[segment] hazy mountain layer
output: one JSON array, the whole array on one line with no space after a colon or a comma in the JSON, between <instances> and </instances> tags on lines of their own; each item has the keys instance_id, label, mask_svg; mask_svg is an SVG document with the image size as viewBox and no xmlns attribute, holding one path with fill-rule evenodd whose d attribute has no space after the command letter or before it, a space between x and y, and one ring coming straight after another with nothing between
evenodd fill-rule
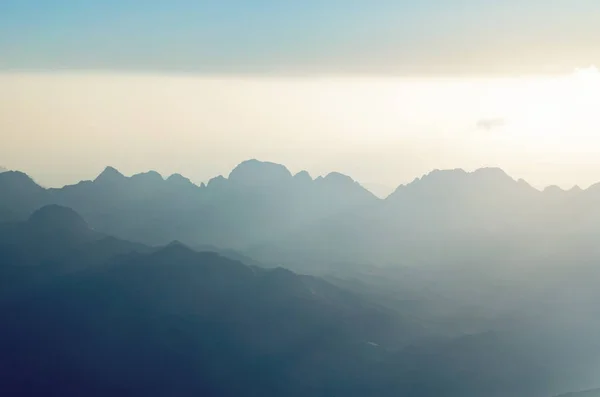
<instances>
[{"instance_id":1,"label":"hazy mountain layer","mask_svg":"<svg viewBox=\"0 0 600 397\"><path fill-rule=\"evenodd\" d=\"M600 269L576 263L569 268L550 266L520 273L518 278L503 279L501 270L493 275L462 268L398 268L356 271L357 279L331 277L335 285L319 278L299 275L281 268L269 269L247 265L212 252L194 252L177 241L159 249L110 237L91 229L87 221L71 209L50 204L33 213L26 222L4 223L0 229L0 268L2 284L0 310L3 326L0 330L0 388L16 396L46 395L261 396L451 396L546 397L572 390L584 390L597 386L597 369L600 365L599 320L600 295L597 291Z\"/></svg>"},{"instance_id":2,"label":"hazy mountain layer","mask_svg":"<svg viewBox=\"0 0 600 397\"><path fill-rule=\"evenodd\" d=\"M518 267L540 262L565 262L577 258L589 261L597 260L599 254L595 240L600 234L600 211L596 203L600 194L597 185L585 190L562 191L554 186L540 192L521 180L515 181L499 169L481 169L471 173L460 170L436 171L399 188L385 200L379 199L348 177L337 173L313 179L305 171L294 176L282 165L251 160L241 164L232 171L228 178L216 177L206 185L197 186L178 174L164 179L154 171L127 177L110 167L95 179L59 189L43 189L25 174L14 172L0 173L0 220L24 220L36 209L47 204L65 205L81 213L95 230L129 240L161 246L175 239L194 247L217 247L236 250L267 264L280 264L311 272L351 265L479 264L485 262Z\"/></svg>"}]
</instances>

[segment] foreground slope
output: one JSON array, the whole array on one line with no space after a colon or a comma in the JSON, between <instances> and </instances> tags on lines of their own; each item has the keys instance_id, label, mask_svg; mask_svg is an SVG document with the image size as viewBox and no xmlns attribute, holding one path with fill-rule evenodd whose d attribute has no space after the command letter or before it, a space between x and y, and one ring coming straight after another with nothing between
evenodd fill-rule
<instances>
[{"instance_id":1,"label":"foreground slope","mask_svg":"<svg viewBox=\"0 0 600 397\"><path fill-rule=\"evenodd\" d=\"M407 288L414 278L401 283L389 277L392 289L406 296L378 295L380 283L354 293L314 277L302 276L280 268L269 270L244 264L212 252L196 252L177 242L157 249L108 237L90 228L85 220L69 208L51 205L34 213L27 222L0 225L2 292L0 299L0 390L10 390L14 396L46 395L181 396L193 395L222 396L372 396L544 397L595 386L600 361L597 281L600 275L596 267L570 269L545 278L529 273L522 283L505 286L503 294L516 304L499 310L497 295L492 300L460 282L455 288L464 290L467 299L491 315L471 331L449 332L443 318L423 309L419 301L445 300L458 309L449 285L438 299L429 285L419 280L412 288L422 293L414 296ZM476 278L480 290L497 290L495 283ZM457 311L456 323L466 322Z\"/></svg>"},{"instance_id":2,"label":"foreground slope","mask_svg":"<svg viewBox=\"0 0 600 397\"><path fill-rule=\"evenodd\" d=\"M114 239L108 240L112 252L97 249L97 244L108 239L90 229L80 216L66 207L50 206L37 211L27 223L6 225L0 239L4 247L18 247L26 256L4 254L1 266L5 285L21 284L24 290L0 301L0 315L3 325L0 331L0 370L3 374L0 387L14 395L191 395L303 395L347 387L344 380L361 373L393 350L397 350L421 334L419 325L317 278L297 275L281 268L269 270L249 266L210 252L198 253L176 242L156 251ZM58 236L51 246L41 244L51 235ZM44 274L43 281L32 275Z\"/></svg>"}]
</instances>

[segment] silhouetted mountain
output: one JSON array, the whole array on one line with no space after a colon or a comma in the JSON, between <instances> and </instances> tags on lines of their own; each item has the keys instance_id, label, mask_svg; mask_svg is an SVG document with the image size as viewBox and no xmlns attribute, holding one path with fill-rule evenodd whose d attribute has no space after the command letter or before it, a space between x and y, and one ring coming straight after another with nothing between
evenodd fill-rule
<instances>
[{"instance_id":1,"label":"silhouetted mountain","mask_svg":"<svg viewBox=\"0 0 600 397\"><path fill-rule=\"evenodd\" d=\"M264 186L283 184L289 183L291 181L292 175L287 168L282 165L269 162L261 162L257 160L248 160L238 165L230 174L228 180L235 184L259 187Z\"/></svg>"},{"instance_id":2,"label":"silhouetted mountain","mask_svg":"<svg viewBox=\"0 0 600 397\"><path fill-rule=\"evenodd\" d=\"M401 264L478 263L489 258L548 256L553 250L558 255L579 251L591 258L597 255L593 241L600 235L600 213L596 205L600 195L596 186L583 190L565 191L552 187L540 192L521 180L516 181L500 169L489 168L468 172L462 170L434 171L398 189L384 200L379 199L349 177L336 173L314 179L304 171L294 176L282 165L251 160L242 163L227 177L215 177L204 187L199 187L177 174L164 180L156 171L127 177L108 166L97 179L58 189L42 189L24 174L12 172L0 174L0 196L0 220L24 220L36 209L47 204L58 204L72 208L83 215L95 230L121 238L151 245L164 245L173 240L179 240L192 247L211 246L220 250L233 249L264 263L283 264L307 271L317 271L349 264Z\"/></svg>"},{"instance_id":3,"label":"silhouetted mountain","mask_svg":"<svg viewBox=\"0 0 600 397\"><path fill-rule=\"evenodd\" d=\"M33 286L51 281L57 276L74 270L98 265L117 255L135 252L149 252L153 249L146 246L117 239L92 230L81 216L69 208L53 205L48 205L34 212L26 222L0 223L0 300L19 294Z\"/></svg>"},{"instance_id":4,"label":"silhouetted mountain","mask_svg":"<svg viewBox=\"0 0 600 397\"><path fill-rule=\"evenodd\" d=\"M56 205L48 205L34 212L26 222L8 223L0 224L0 242L4 247L12 250L19 249L40 261L52 259L67 252L80 244L87 243L98 240L104 237L101 233L96 232L90 228L80 215L71 209Z\"/></svg>"},{"instance_id":5,"label":"silhouetted mountain","mask_svg":"<svg viewBox=\"0 0 600 397\"><path fill-rule=\"evenodd\" d=\"M168 177L166 181L178 188L186 189L194 191L201 188L191 182L188 178L186 178L179 174L172 174L172 175Z\"/></svg>"},{"instance_id":6,"label":"silhouetted mountain","mask_svg":"<svg viewBox=\"0 0 600 397\"><path fill-rule=\"evenodd\" d=\"M57 271L27 293L0 302L0 314L5 325L0 331L0 370L3 374L0 387L15 396L46 394L171 396L196 394L221 396L316 395L331 390L335 396L349 388L342 381L374 365L391 351L403 346L423 332L418 324L313 277L297 275L281 268L269 270L244 265L213 253L196 253L177 241L152 253L118 254L102 264L64 273L52 268ZM83 227L81 219L65 208L48 207L33 215L27 225L44 226L53 223L69 229ZM68 261L87 260L85 255L93 246L81 244Z\"/></svg>"},{"instance_id":7,"label":"silhouetted mountain","mask_svg":"<svg viewBox=\"0 0 600 397\"><path fill-rule=\"evenodd\" d=\"M180 175L174 175L165 180L154 171L126 177L112 167L108 167L93 181L86 181L59 189L42 189L28 179L35 192L12 190L14 199L0 198L0 206L16 214L5 219L24 219L43 204L58 204L72 208L83 215L96 230L122 238L154 245L164 245L175 238L192 246L208 245L238 250L271 240L277 236L289 234L319 220L362 206L376 202L375 197L349 178L335 173L313 181L308 174L292 175L284 166L251 160L241 164L233 170L228 178L220 177L214 178L204 187L198 187ZM8 181L3 185L0 180L0 188L10 188Z\"/></svg>"},{"instance_id":8,"label":"silhouetted mountain","mask_svg":"<svg viewBox=\"0 0 600 397\"><path fill-rule=\"evenodd\" d=\"M278 268L269 270L225 257L243 254L192 251L185 242L173 241L158 249L107 236L91 228L74 210L50 204L34 212L27 221L0 224L0 364L0 390L11 390L11 395L162 395L277 396L282 395L375 396L544 397L595 386L600 361L597 281L600 274L595 262L579 255L564 263L569 254L542 256L543 263L528 263L532 257L517 257L508 263L506 253L475 263L455 263L448 249L442 251L450 260L416 266L348 267L330 282ZM378 232L374 229L358 230L352 227L381 212L396 216L397 202L389 200L360 208L360 214L340 213L316 223L324 229L309 227L301 232L324 240L316 254L331 258L340 247L351 253L386 245L351 239ZM489 186L489 201L480 204L496 211L492 195L511 190L524 192L521 201L532 193L523 183L506 181L505 187L477 180L481 174L452 175L472 192ZM337 186L354 192L355 182L336 174L310 186ZM256 188L227 184L230 200L252 198ZM418 186L421 205L433 205L439 188ZM304 238L278 253L296 252L295 263L304 253L291 250L304 244L311 257L317 242ZM406 233L386 240L410 249ZM289 192L278 184L269 192ZM533 191L533 197L545 197L545 193ZM154 175L140 177L159 181ZM562 205L550 200L546 206ZM263 208L252 202L251 209Z\"/></svg>"},{"instance_id":9,"label":"silhouetted mountain","mask_svg":"<svg viewBox=\"0 0 600 397\"><path fill-rule=\"evenodd\" d=\"M294 179L300 184L303 183L308 185L309 184L313 181L313 179L307 171L301 171L294 175Z\"/></svg>"},{"instance_id":10,"label":"silhouetted mountain","mask_svg":"<svg viewBox=\"0 0 600 397\"><path fill-rule=\"evenodd\" d=\"M96 178L94 181L95 183L110 184L122 183L126 179L124 175L119 172L118 170L111 166L107 166Z\"/></svg>"},{"instance_id":11,"label":"silhouetted mountain","mask_svg":"<svg viewBox=\"0 0 600 397\"><path fill-rule=\"evenodd\" d=\"M89 227L82 217L70 208L64 207L57 205L48 205L34 212L30 217L28 223L32 230L41 231L48 231L54 234L58 234L66 239L79 238L85 239L91 231Z\"/></svg>"},{"instance_id":12,"label":"silhouetted mountain","mask_svg":"<svg viewBox=\"0 0 600 397\"><path fill-rule=\"evenodd\" d=\"M46 203L47 199L44 195L45 190L34 182L31 178L22 172L14 171L0 172L0 221L7 221L27 218L34 209L38 208Z\"/></svg>"},{"instance_id":13,"label":"silhouetted mountain","mask_svg":"<svg viewBox=\"0 0 600 397\"><path fill-rule=\"evenodd\" d=\"M314 277L300 276L282 268L268 270L247 266L210 252L198 253L175 241L156 252L119 255L100 265L61 275L24 296L0 303L0 313L4 325L0 330L0 369L4 375L0 380L0 388L11 391L11 395L63 394L130 396L142 395L169 396L196 394L222 396L326 395L331 396L397 395L470 397L481 396L544 396L551 391L593 380L599 352L579 344L598 332L584 329L575 317L567 321L568 328L556 328L555 312L532 328L520 321L506 322L499 330L452 338L422 338L429 333L417 322ZM578 336L578 344L565 343L572 336Z\"/></svg>"}]
</instances>

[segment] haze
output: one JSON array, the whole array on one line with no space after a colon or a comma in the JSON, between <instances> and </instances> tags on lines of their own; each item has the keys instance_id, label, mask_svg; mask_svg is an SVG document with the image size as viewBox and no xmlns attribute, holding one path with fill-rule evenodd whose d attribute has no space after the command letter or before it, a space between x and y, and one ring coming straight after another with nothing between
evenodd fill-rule
<instances>
[{"instance_id":1,"label":"haze","mask_svg":"<svg viewBox=\"0 0 600 397\"><path fill-rule=\"evenodd\" d=\"M315 176L334 171L348 173L366 185L382 185L391 189L433 169L462 168L469 170L486 166L499 166L516 178L523 178L539 188L555 184L568 188L576 184L585 187L596 182L600 173L600 162L595 155L600 148L596 133L600 124L595 108L600 98L600 73L592 66L566 75L513 78L470 78L306 77L302 78L222 77L179 75L72 72L58 73L4 73L0 78L0 128L3 143L0 148L0 158L4 167L25 170L45 186L59 186L94 177L108 164L129 174L154 169L163 174L182 173L198 183L219 174L227 174L238 163L250 157L287 164L294 172L306 169Z\"/></svg>"},{"instance_id":2,"label":"haze","mask_svg":"<svg viewBox=\"0 0 600 397\"><path fill-rule=\"evenodd\" d=\"M212 397L367 397L600 397L600 245L600 69L600 0L303 0L100 0L0 0L0 374L0 390L11 396Z\"/></svg>"}]
</instances>

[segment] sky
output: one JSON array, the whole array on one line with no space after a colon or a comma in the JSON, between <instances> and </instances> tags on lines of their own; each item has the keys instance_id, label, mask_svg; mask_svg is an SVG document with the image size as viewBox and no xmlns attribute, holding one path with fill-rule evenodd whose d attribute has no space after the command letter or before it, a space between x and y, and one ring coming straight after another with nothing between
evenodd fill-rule
<instances>
[{"instance_id":1,"label":"sky","mask_svg":"<svg viewBox=\"0 0 600 397\"><path fill-rule=\"evenodd\" d=\"M598 21L599 6L596 0L373 0L314 0L292 1L268 0L177 0L163 1L141 0L3 0L0 4L0 68L29 70L80 69L168 71L219 74L319 74L358 73L404 75L461 74L466 75L556 72L570 72L574 67L600 63L600 25Z\"/></svg>"},{"instance_id":2,"label":"sky","mask_svg":"<svg viewBox=\"0 0 600 397\"><path fill-rule=\"evenodd\" d=\"M179 171L198 183L218 174L226 175L238 163L251 157L284 163L293 171L308 169L314 176L340 170L368 185L394 187L436 168L475 168L499 165L516 178L524 178L537 187L556 184L566 188L578 184L584 187L600 180L600 137L596 106L600 101L600 75L594 65L600 65L600 6L596 0L465 0L375 1L329 0L281 1L267 0L175 1L3 0L0 9L0 166L26 171L45 186L56 186L92 178L109 164L128 174L154 169L166 175Z\"/></svg>"}]
</instances>

